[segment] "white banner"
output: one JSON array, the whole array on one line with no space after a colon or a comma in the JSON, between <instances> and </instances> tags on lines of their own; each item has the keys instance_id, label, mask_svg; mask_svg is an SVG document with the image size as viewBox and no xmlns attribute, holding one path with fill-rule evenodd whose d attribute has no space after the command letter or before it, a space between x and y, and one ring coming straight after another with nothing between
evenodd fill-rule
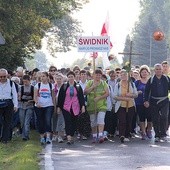
<instances>
[{"instance_id":1,"label":"white banner","mask_svg":"<svg viewBox=\"0 0 170 170\"><path fill-rule=\"evenodd\" d=\"M108 36L91 36L83 37L81 36L77 38L77 44L78 52L109 52L110 50L110 37Z\"/></svg>"}]
</instances>

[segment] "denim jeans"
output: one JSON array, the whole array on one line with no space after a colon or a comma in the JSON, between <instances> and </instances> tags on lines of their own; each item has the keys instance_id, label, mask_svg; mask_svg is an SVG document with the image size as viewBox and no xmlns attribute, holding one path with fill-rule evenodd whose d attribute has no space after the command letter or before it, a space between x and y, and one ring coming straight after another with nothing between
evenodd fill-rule
<instances>
[{"instance_id":1,"label":"denim jeans","mask_svg":"<svg viewBox=\"0 0 170 170\"><path fill-rule=\"evenodd\" d=\"M57 115L57 124L56 131L59 132L63 132L65 129L65 123L63 113L61 113Z\"/></svg>"},{"instance_id":2,"label":"denim jeans","mask_svg":"<svg viewBox=\"0 0 170 170\"><path fill-rule=\"evenodd\" d=\"M42 108L35 107L35 111L37 116L37 120L38 130L40 134L43 134L47 132L51 132L51 125L52 119L52 115L54 111L54 106L50 106Z\"/></svg>"},{"instance_id":3,"label":"denim jeans","mask_svg":"<svg viewBox=\"0 0 170 170\"><path fill-rule=\"evenodd\" d=\"M24 109L20 108L19 113L20 120L22 131L22 138L29 138L30 127L30 123L33 110L32 108L26 109Z\"/></svg>"},{"instance_id":4,"label":"denim jeans","mask_svg":"<svg viewBox=\"0 0 170 170\"><path fill-rule=\"evenodd\" d=\"M17 112L13 113L12 124L12 131L13 129L13 128L17 127L20 122L19 115L19 113L20 107Z\"/></svg>"},{"instance_id":5,"label":"denim jeans","mask_svg":"<svg viewBox=\"0 0 170 170\"><path fill-rule=\"evenodd\" d=\"M35 108L34 106L31 118L31 123L30 121L31 127L31 128L37 130L38 129L37 124L37 117L35 112Z\"/></svg>"}]
</instances>

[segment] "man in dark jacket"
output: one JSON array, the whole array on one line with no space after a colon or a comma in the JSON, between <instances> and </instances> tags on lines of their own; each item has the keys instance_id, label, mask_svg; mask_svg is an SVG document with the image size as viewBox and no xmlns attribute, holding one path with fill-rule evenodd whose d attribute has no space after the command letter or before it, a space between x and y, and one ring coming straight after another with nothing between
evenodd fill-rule
<instances>
[{"instance_id":1,"label":"man in dark jacket","mask_svg":"<svg viewBox=\"0 0 170 170\"><path fill-rule=\"evenodd\" d=\"M170 81L168 77L164 75L163 74L162 69L162 65L160 64L155 64L154 68L155 74L154 76L149 79L146 85L145 92L145 100L144 105L145 107L149 107L150 105L150 110L152 114L152 120L155 133L155 142L159 142L161 140L166 141L166 134L168 123L169 103L168 96L168 92L170 89Z\"/></svg>"}]
</instances>

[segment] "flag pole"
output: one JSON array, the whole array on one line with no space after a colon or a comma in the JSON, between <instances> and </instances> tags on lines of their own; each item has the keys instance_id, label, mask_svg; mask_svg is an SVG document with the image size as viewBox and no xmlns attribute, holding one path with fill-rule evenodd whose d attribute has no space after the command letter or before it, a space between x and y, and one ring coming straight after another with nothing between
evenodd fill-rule
<instances>
[{"instance_id":1,"label":"flag pole","mask_svg":"<svg viewBox=\"0 0 170 170\"><path fill-rule=\"evenodd\" d=\"M93 51L93 75L94 75L96 67L95 69L96 66L95 65L95 53ZM95 100L94 102L94 107L95 115L97 113L96 104ZM96 88L94 88L94 98L96 98ZM94 81L93 82L94 84Z\"/></svg>"},{"instance_id":2,"label":"flag pole","mask_svg":"<svg viewBox=\"0 0 170 170\"><path fill-rule=\"evenodd\" d=\"M93 76L96 68L95 57L96 59L95 53L94 51L92 56L93 58ZM96 107L96 102L94 100L94 107L95 115L97 111L95 110L97 110ZM96 98L96 88L94 88L94 98ZM92 31L92 35L93 37L93 33ZM94 84L94 81L93 82Z\"/></svg>"}]
</instances>

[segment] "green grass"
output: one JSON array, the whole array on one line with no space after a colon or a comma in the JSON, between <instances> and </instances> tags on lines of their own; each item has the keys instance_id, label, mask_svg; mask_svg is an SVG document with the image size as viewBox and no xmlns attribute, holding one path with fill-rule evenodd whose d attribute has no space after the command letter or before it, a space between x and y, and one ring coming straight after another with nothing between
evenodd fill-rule
<instances>
[{"instance_id":1,"label":"green grass","mask_svg":"<svg viewBox=\"0 0 170 170\"><path fill-rule=\"evenodd\" d=\"M10 142L7 145L0 143L0 170L37 170L39 169L39 165L38 164L40 160L39 156L38 158L38 153L40 153L42 149L42 147L39 142L39 134L34 131L31 131L30 141L22 141L21 137L16 137Z\"/></svg>"}]
</instances>

